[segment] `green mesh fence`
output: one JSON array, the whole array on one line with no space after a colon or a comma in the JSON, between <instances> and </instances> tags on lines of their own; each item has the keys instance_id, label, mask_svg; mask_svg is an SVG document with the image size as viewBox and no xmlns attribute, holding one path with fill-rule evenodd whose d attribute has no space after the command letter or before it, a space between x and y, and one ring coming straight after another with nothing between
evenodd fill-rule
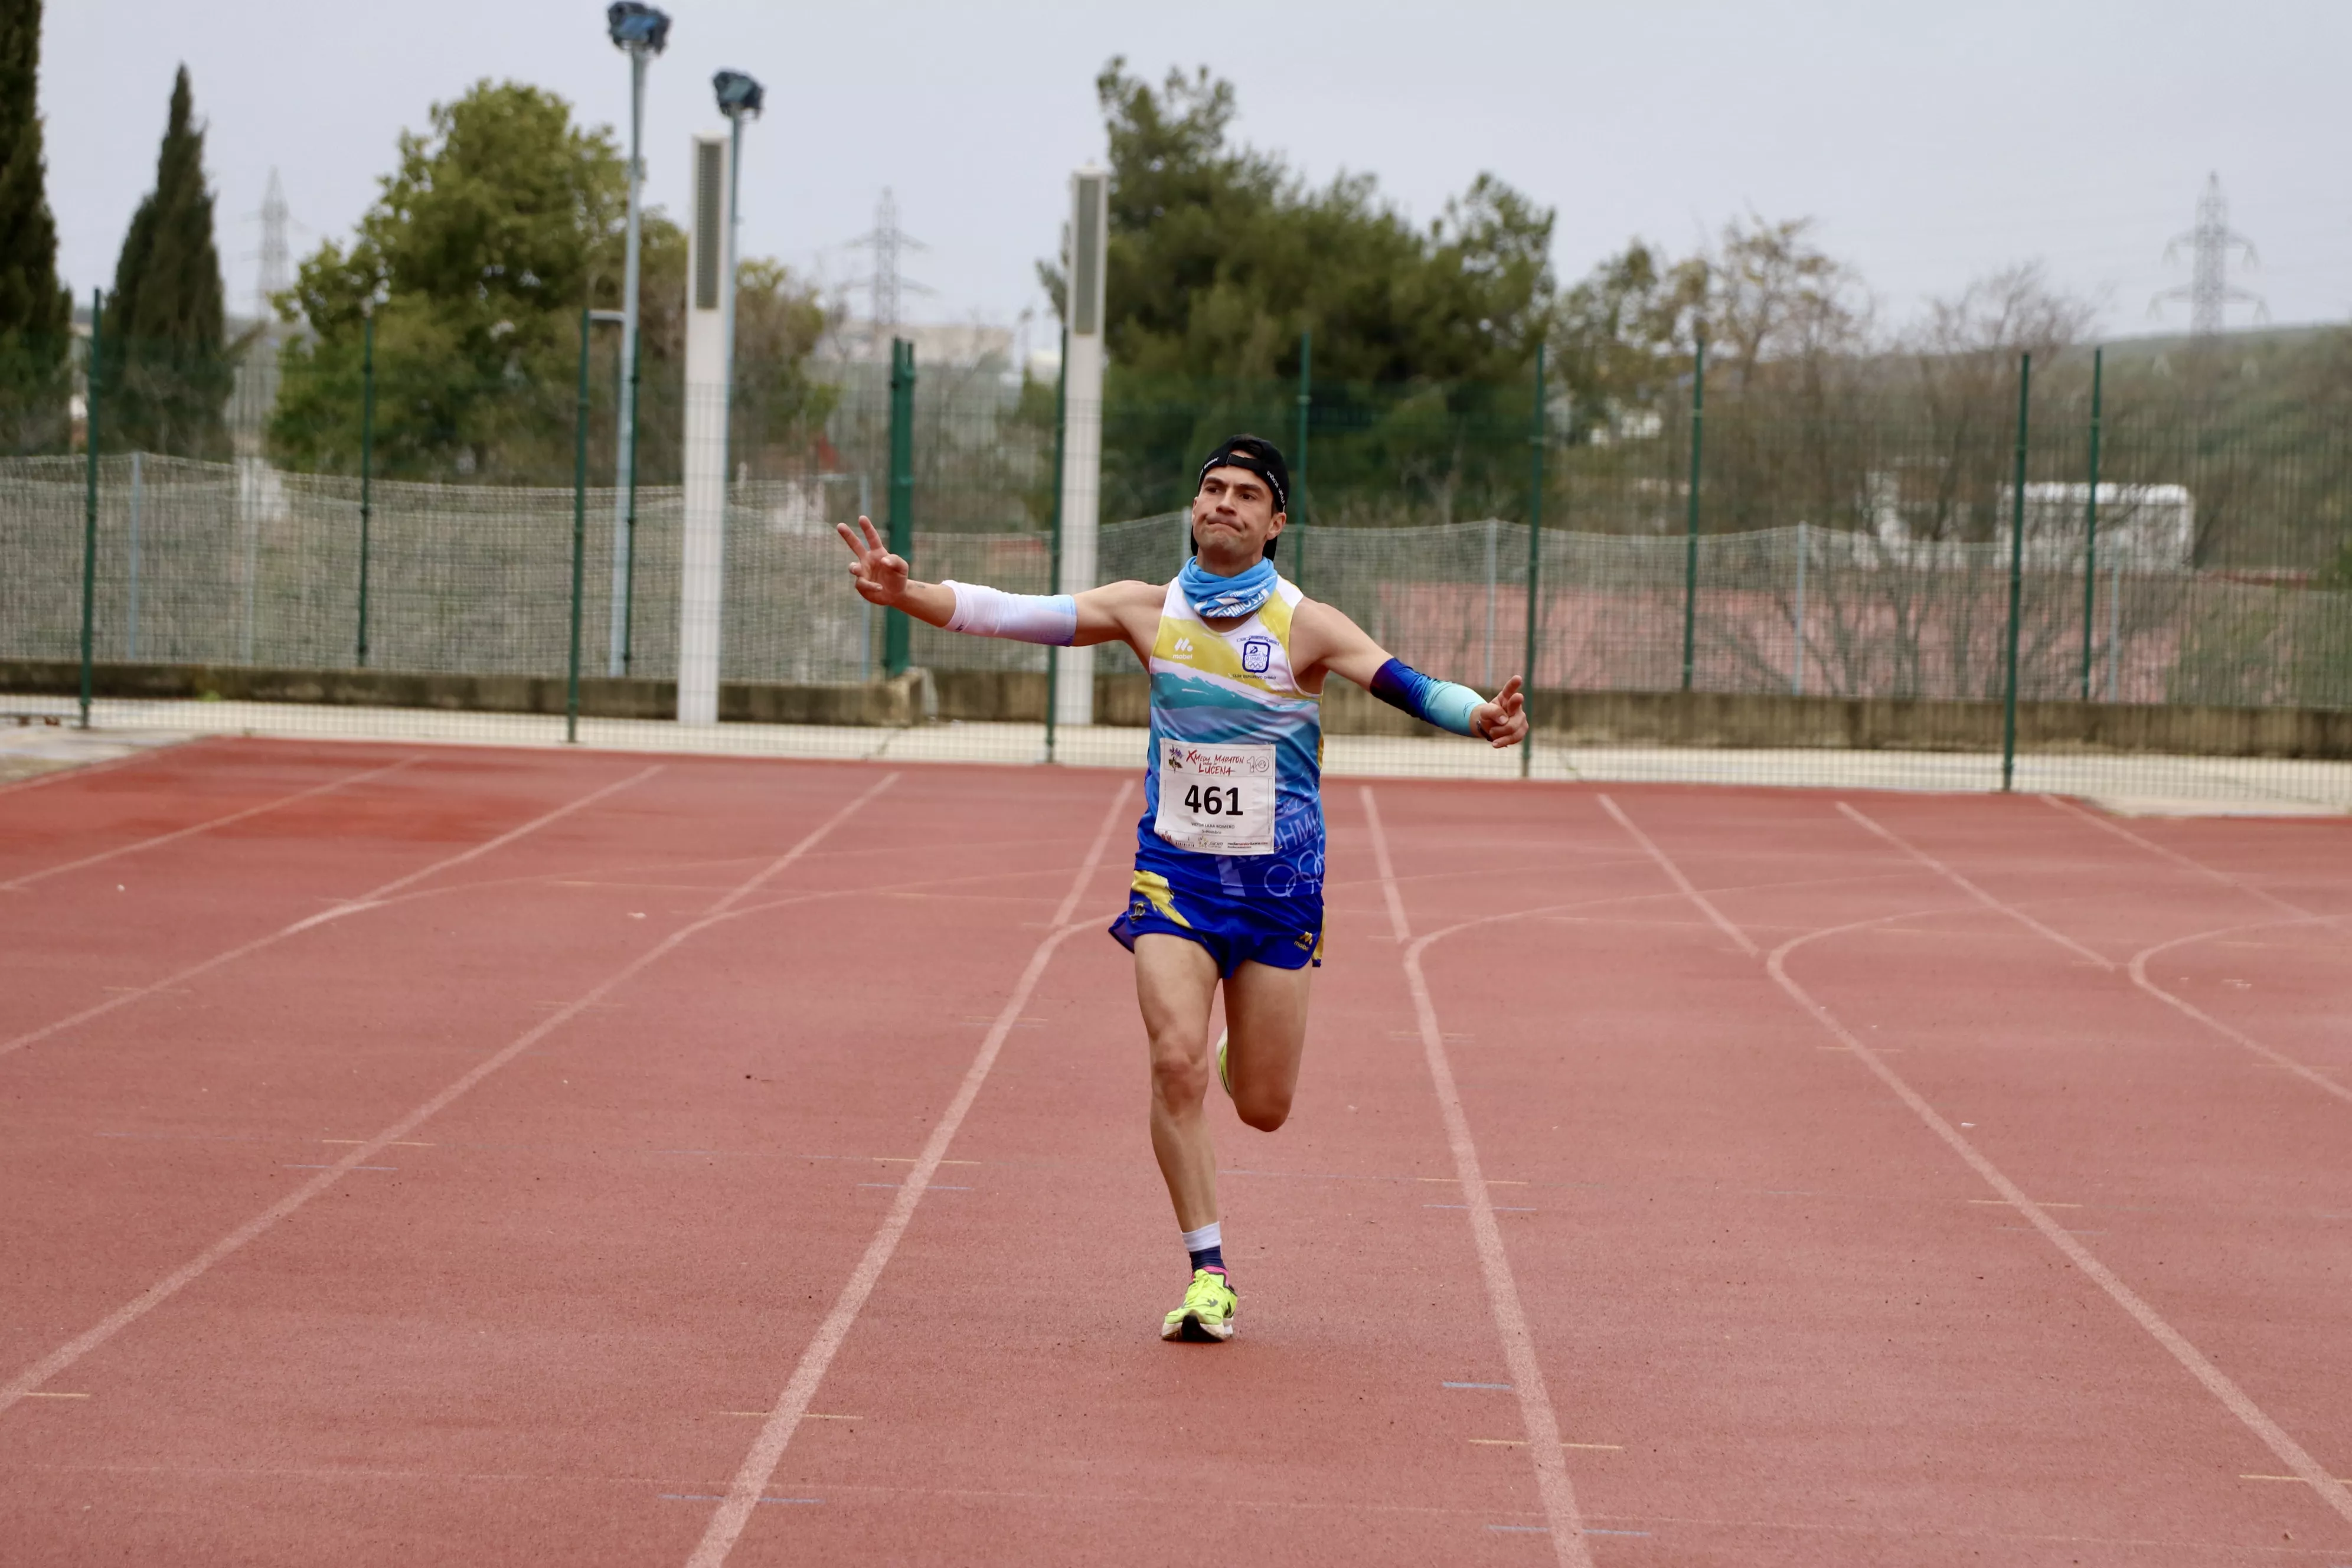
<instances>
[{"instance_id":1,"label":"green mesh fence","mask_svg":"<svg viewBox=\"0 0 2352 1568\"><path fill-rule=\"evenodd\" d=\"M1113 383L1105 407L1104 510L1098 576L1164 581L1183 561L1192 463L1215 437L1254 427L1303 457L1304 491L1281 565L1417 667L1486 688L1528 673L1538 733L1527 757L1435 736L1349 691L1327 701L1329 764L1343 771L1997 787L2002 779L2013 533L2018 539L2015 784L2137 800L2352 808L2352 601L2326 571L2352 528L2352 465L2340 433L2275 434L2136 415L2109 388L2096 491L2089 481L2087 409L2062 368L2036 395L2019 524L2014 421L1937 419L1903 406L1819 416L1710 390L1693 493L1689 405L1577 427L1552 406L1537 449L1534 387L1315 388L1305 418L1294 386ZM856 363L740 396L728 420L719 674L727 723L689 735L666 721L679 665L688 388L647 386L638 483L616 490L613 344L600 327L567 383L515 371L488 383L302 352L247 358L212 456L115 449L101 384L89 629L98 723L538 742L562 734L579 618L578 737L590 743L1022 761L1045 755L1045 651L911 626L903 655L917 677L892 681L888 621L851 592L835 524L892 512L892 420L908 422L906 507L917 574L1045 593L1053 574L1053 392L992 366L919 370L913 395L894 407L887 364ZM0 463L0 710L74 710L90 471L72 425L20 421L23 454ZM1139 750L1140 675L1129 655L1099 654L1097 726L1051 737L1056 761L1130 764ZM1530 593L1528 515L1538 456L1543 521Z\"/></svg>"}]
</instances>

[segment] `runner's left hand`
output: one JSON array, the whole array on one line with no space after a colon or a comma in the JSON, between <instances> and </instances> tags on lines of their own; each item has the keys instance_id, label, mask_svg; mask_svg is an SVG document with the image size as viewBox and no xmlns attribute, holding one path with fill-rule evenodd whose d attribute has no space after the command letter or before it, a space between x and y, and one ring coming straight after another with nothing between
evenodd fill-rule
<instances>
[{"instance_id":1,"label":"runner's left hand","mask_svg":"<svg viewBox=\"0 0 2352 1568\"><path fill-rule=\"evenodd\" d=\"M1524 741L1530 725L1526 715L1521 677L1515 675L1509 679L1493 701L1482 704L1472 711L1471 721L1474 731L1496 749L1504 749Z\"/></svg>"}]
</instances>

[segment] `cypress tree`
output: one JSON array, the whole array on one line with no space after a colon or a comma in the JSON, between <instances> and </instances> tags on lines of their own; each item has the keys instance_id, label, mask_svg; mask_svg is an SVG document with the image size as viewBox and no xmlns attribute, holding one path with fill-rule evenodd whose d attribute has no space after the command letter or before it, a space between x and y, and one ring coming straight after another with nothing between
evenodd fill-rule
<instances>
[{"instance_id":1,"label":"cypress tree","mask_svg":"<svg viewBox=\"0 0 2352 1568\"><path fill-rule=\"evenodd\" d=\"M117 267L114 292L109 307L108 336L120 349L108 353L111 442L123 447L194 457L226 457L228 447L223 414L235 373L224 335L224 289L214 236L214 198L204 181L202 130L194 123L190 79L184 65L177 73L154 187L133 216Z\"/></svg>"},{"instance_id":2,"label":"cypress tree","mask_svg":"<svg viewBox=\"0 0 2352 1568\"><path fill-rule=\"evenodd\" d=\"M0 0L0 450L29 450L63 445L71 301L56 277L56 226L45 194L45 159L37 94L42 0Z\"/></svg>"}]
</instances>

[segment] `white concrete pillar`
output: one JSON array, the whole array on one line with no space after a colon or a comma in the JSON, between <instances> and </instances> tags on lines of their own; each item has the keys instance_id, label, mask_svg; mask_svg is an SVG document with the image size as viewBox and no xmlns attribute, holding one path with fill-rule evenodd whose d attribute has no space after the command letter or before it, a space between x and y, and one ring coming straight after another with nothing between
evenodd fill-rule
<instances>
[{"instance_id":1,"label":"white concrete pillar","mask_svg":"<svg viewBox=\"0 0 2352 1568\"><path fill-rule=\"evenodd\" d=\"M683 450L683 492L677 716L680 723L709 724L718 721L725 533L727 403L727 306L733 281L725 268L730 224L727 136L693 137L692 210L688 236Z\"/></svg>"},{"instance_id":2,"label":"white concrete pillar","mask_svg":"<svg viewBox=\"0 0 2352 1568\"><path fill-rule=\"evenodd\" d=\"M1105 258L1108 219L1108 171L1090 163L1073 174L1068 285L1066 293L1066 353L1064 414L1064 463L1060 477L1062 531L1061 574L1056 592L1074 593L1097 585L1104 367ZM1093 721L1093 648L1057 648L1056 725L1090 725Z\"/></svg>"}]
</instances>

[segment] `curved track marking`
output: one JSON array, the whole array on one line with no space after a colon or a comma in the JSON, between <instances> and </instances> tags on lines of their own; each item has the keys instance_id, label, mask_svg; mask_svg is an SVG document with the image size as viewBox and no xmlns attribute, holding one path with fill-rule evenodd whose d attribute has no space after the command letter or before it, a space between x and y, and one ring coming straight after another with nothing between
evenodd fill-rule
<instances>
[{"instance_id":1,"label":"curved track marking","mask_svg":"<svg viewBox=\"0 0 2352 1568\"><path fill-rule=\"evenodd\" d=\"M23 875L0 883L0 892L20 890L46 879L199 835L410 767L425 759L421 753L356 773L241 810Z\"/></svg>"},{"instance_id":2,"label":"curved track marking","mask_svg":"<svg viewBox=\"0 0 2352 1568\"><path fill-rule=\"evenodd\" d=\"M696 934L725 920L733 906L796 862L814 846L901 776L892 772L845 805L785 852L710 905L706 911L480 1062L427 1100L362 1143L350 1149L326 1169L223 1237L136 1297L0 1387L1 1414L331 1187L344 1176L414 1131L532 1047Z\"/></svg>"},{"instance_id":3,"label":"curved track marking","mask_svg":"<svg viewBox=\"0 0 2352 1568\"><path fill-rule=\"evenodd\" d=\"M2352 1490L2324 1468L2237 1384L2000 1170L1858 1036L1786 972L1787 956L1807 943L1906 918L1918 910L1820 929L1786 941L1765 957L1765 968L1776 984L1800 1008L1832 1034L1951 1150L2127 1315L2341 1518L2352 1523ZM1688 879L1676 875L1678 885L1689 887Z\"/></svg>"},{"instance_id":4,"label":"curved track marking","mask_svg":"<svg viewBox=\"0 0 2352 1568\"><path fill-rule=\"evenodd\" d=\"M2118 967L2114 961L2047 925L2015 906L2000 900L1947 863L1919 848L1845 802L1840 801L1837 808L1850 819L1955 884L1982 904L2112 973Z\"/></svg>"},{"instance_id":5,"label":"curved track marking","mask_svg":"<svg viewBox=\"0 0 2352 1568\"><path fill-rule=\"evenodd\" d=\"M2147 961L2165 951L2239 931L2329 922L2336 917L2307 912L2297 918L2250 923L2194 933L2147 948L2132 957L2128 971L2135 984L2147 994L2227 1038L2338 1099L2352 1103L2352 1090L2316 1069L2263 1043L2158 984L2147 975Z\"/></svg>"},{"instance_id":6,"label":"curved track marking","mask_svg":"<svg viewBox=\"0 0 2352 1568\"><path fill-rule=\"evenodd\" d=\"M2154 983L2147 973L2147 961L2161 952L2238 931L2331 922L2336 917L2303 910L2271 897L2267 901L2297 912L2288 919L2244 923L2184 935L2150 947L2132 956L2126 968L2137 986L2185 1016L2338 1099L2352 1102L2352 1090L2303 1062L2262 1043ZM1915 857L1988 906L2012 918L2068 950L2089 956L2112 973L2117 966L1982 889L1956 870L1911 846L1857 810L1841 802L1838 807L1850 817ZM2159 847L2149 846L2160 854L2169 854Z\"/></svg>"},{"instance_id":7,"label":"curved track marking","mask_svg":"<svg viewBox=\"0 0 2352 1568\"><path fill-rule=\"evenodd\" d=\"M1741 950L1751 957L1761 956L1759 946L1694 886L1673 861L1632 821L1608 793L1601 793L1597 798L1602 806L1689 900L1701 910L1717 927L1729 936Z\"/></svg>"},{"instance_id":8,"label":"curved track marking","mask_svg":"<svg viewBox=\"0 0 2352 1568\"><path fill-rule=\"evenodd\" d=\"M995 1020L853 1272L796 1365L689 1560L689 1568L716 1568L724 1563L744 1530L818 1388L889 1261L1020 1015L1055 952L1068 937L1093 927L1093 921L1072 924L1072 915L1101 862L1105 848L1122 818L1133 783L1122 782L1066 896Z\"/></svg>"},{"instance_id":9,"label":"curved track marking","mask_svg":"<svg viewBox=\"0 0 2352 1568\"><path fill-rule=\"evenodd\" d=\"M383 901L387 896L439 872L478 858L656 774L666 765L657 763L606 785L480 844L394 879L352 899L183 968L145 985L129 990L32 1031L0 1042L0 1058L8 1055L268 947L317 925Z\"/></svg>"},{"instance_id":10,"label":"curved track marking","mask_svg":"<svg viewBox=\"0 0 2352 1568\"><path fill-rule=\"evenodd\" d=\"M1454 1074L1420 959L1428 947L1460 926L1412 939L1373 789L1364 785L1360 790L1394 937L1402 948L1402 963L1414 1005L1428 1068L1444 1124L1493 1317L1520 1409L1556 1559L1565 1568L1590 1568L1592 1561L1562 1450L1559 1429Z\"/></svg>"}]
</instances>

